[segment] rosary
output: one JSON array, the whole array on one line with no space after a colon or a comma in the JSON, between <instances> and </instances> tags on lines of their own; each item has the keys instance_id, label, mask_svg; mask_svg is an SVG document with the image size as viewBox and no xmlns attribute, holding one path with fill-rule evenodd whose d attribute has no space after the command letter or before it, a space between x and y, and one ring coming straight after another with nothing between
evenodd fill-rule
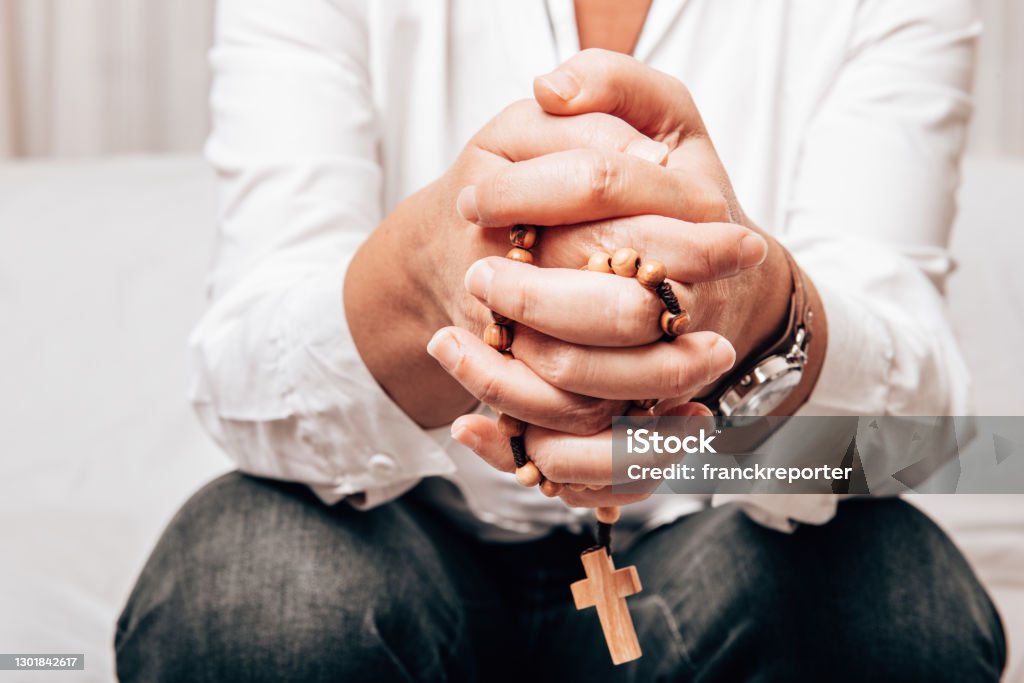
<instances>
[{"instance_id":1,"label":"rosary","mask_svg":"<svg viewBox=\"0 0 1024 683\"><path fill-rule=\"evenodd\" d=\"M642 590L637 570L632 566L616 570L611 555L611 529L620 516L620 507L596 507L597 531L597 544L582 553L581 558L587 578L574 582L570 587L577 610L595 607L613 663L617 665L638 659L642 654L625 598ZM682 309L669 284L665 264L654 260L642 260L633 248L623 247L612 253L596 252L581 269L637 279L640 284L658 295L665 307L660 319L661 330L667 338L677 337L684 332L689 322L689 314ZM541 492L548 497L555 497L567 486L574 491L599 490L604 486L554 482L545 478L527 454L524 439L527 423L501 413L498 418L499 432L509 440L516 470L515 476L519 484L528 487L539 486ZM531 265L537 238L537 227L517 225L510 228L509 237L512 247L505 257ZM493 322L484 331L484 342L500 352L511 355L513 321L492 311ZM633 401L638 409L648 412L655 406L655 399Z\"/></svg>"}]
</instances>

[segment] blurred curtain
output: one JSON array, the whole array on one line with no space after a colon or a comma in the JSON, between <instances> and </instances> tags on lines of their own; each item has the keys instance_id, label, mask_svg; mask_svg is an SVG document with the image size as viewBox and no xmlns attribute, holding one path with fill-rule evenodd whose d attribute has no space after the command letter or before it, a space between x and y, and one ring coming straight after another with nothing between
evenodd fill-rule
<instances>
[{"instance_id":1,"label":"blurred curtain","mask_svg":"<svg viewBox=\"0 0 1024 683\"><path fill-rule=\"evenodd\" d=\"M213 0L0 0L0 156L79 156L110 153L198 149L207 131L206 92L208 85L206 54L212 35Z\"/></svg>"},{"instance_id":2,"label":"blurred curtain","mask_svg":"<svg viewBox=\"0 0 1024 683\"><path fill-rule=\"evenodd\" d=\"M0 0L0 158L16 156L74 156L125 152L198 150L207 131L206 92L208 81L205 54L210 42L214 0ZM970 143L973 153L1024 156L1024 0L978 0L987 27L981 45L976 87L977 110Z\"/></svg>"},{"instance_id":3,"label":"blurred curtain","mask_svg":"<svg viewBox=\"0 0 1024 683\"><path fill-rule=\"evenodd\" d=\"M985 26L985 32L980 44L978 67L975 79L975 99L976 107L970 143L972 152L985 155L997 156L1010 155L1024 158L1024 0L977 0L980 4Z\"/></svg>"}]
</instances>

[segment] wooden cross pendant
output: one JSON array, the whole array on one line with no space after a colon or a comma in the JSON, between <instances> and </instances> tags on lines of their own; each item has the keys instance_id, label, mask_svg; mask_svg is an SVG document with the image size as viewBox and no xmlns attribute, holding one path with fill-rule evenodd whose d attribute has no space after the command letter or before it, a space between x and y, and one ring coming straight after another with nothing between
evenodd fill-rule
<instances>
[{"instance_id":1,"label":"wooden cross pendant","mask_svg":"<svg viewBox=\"0 0 1024 683\"><path fill-rule=\"evenodd\" d=\"M642 654L625 598L640 592L642 588L636 568L632 566L616 570L612 559L603 545L583 552L581 558L587 577L570 584L576 609L595 607L614 664L617 665L640 658Z\"/></svg>"}]
</instances>

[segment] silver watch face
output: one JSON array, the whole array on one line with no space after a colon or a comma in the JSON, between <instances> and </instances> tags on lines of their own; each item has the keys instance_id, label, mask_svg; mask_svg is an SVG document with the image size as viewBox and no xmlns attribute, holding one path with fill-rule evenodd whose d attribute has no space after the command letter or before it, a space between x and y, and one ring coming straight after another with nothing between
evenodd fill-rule
<instances>
[{"instance_id":1,"label":"silver watch face","mask_svg":"<svg viewBox=\"0 0 1024 683\"><path fill-rule=\"evenodd\" d=\"M773 356L761 362L753 371L725 393L719 401L719 412L725 416L763 416L771 414L792 392L801 381L803 363L791 363L783 356Z\"/></svg>"},{"instance_id":2,"label":"silver watch face","mask_svg":"<svg viewBox=\"0 0 1024 683\"><path fill-rule=\"evenodd\" d=\"M762 416L769 415L785 401L801 381L802 371L798 368L794 368L784 374L764 383L752 388L734 408L731 414L733 416Z\"/></svg>"}]
</instances>

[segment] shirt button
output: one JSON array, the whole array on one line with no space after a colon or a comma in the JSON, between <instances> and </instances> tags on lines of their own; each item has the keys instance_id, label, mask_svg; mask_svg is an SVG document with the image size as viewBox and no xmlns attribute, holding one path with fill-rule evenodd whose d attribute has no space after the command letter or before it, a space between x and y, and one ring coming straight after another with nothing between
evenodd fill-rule
<instances>
[{"instance_id":1,"label":"shirt button","mask_svg":"<svg viewBox=\"0 0 1024 683\"><path fill-rule=\"evenodd\" d=\"M374 475L380 477L387 477L393 475L397 468L395 461L389 455L378 453L371 456L368 463L370 472Z\"/></svg>"}]
</instances>

